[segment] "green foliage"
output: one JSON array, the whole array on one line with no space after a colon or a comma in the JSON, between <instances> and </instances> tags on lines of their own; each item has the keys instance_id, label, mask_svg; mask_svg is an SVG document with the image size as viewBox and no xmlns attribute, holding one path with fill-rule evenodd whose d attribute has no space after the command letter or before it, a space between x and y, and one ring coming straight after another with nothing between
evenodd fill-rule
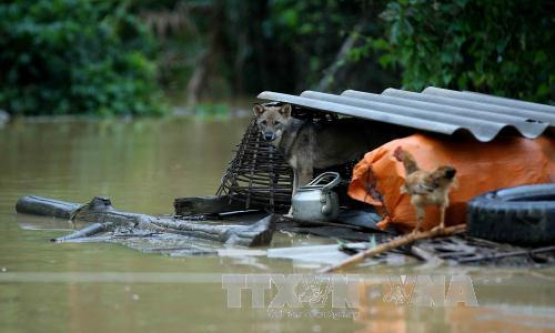
<instances>
[{"instance_id":1,"label":"green foliage","mask_svg":"<svg viewBox=\"0 0 555 333\"><path fill-rule=\"evenodd\" d=\"M393 67L399 63L403 69L403 84L406 89L419 90L429 85L459 89L464 89L490 93L543 102L555 101L555 62L549 60L549 55L555 54L555 17L551 14L555 8L549 1L493 0L398 0L388 2L387 7L380 17L385 21L386 38L374 38L367 44L382 52L380 63L385 66Z\"/></svg>"},{"instance_id":2,"label":"green foliage","mask_svg":"<svg viewBox=\"0 0 555 333\"><path fill-rule=\"evenodd\" d=\"M10 3L0 3L0 69L0 107L16 114L98 114L105 115L136 114L155 114L163 112L155 79L155 63L150 59L156 51L154 41L143 26L126 9L127 2L83 0L17 0Z\"/></svg>"},{"instance_id":3,"label":"green foliage","mask_svg":"<svg viewBox=\"0 0 555 333\"><path fill-rule=\"evenodd\" d=\"M363 10L363 1L341 0L308 0L304 1L288 0L269 0L255 1L233 0L206 0L200 1L166 0L162 1L147 0L134 3L135 10L143 14L160 37L162 48L160 71L161 82L170 93L178 95L188 90L190 78L197 78L201 86L197 91L199 100L228 99L237 94L253 95L263 90L273 90L285 92L297 92L318 84L327 68L333 64L342 45L354 26L365 20L366 13L378 13L371 10ZM338 83L345 82L338 78Z\"/></svg>"},{"instance_id":4,"label":"green foliage","mask_svg":"<svg viewBox=\"0 0 555 333\"><path fill-rule=\"evenodd\" d=\"M279 46L276 56L287 59L293 68L281 73L294 80L293 87L285 90L296 91L301 91L316 84L322 79L325 69L334 63L344 41L353 28L358 24L366 20L366 13L363 3L358 1L330 0L326 1L312 0L301 1L291 0L274 0L268 2L268 10L269 14L262 26L267 43Z\"/></svg>"},{"instance_id":5,"label":"green foliage","mask_svg":"<svg viewBox=\"0 0 555 333\"><path fill-rule=\"evenodd\" d=\"M389 86L399 86L401 73L404 88L418 91L429 85L478 91L543 102L555 101L555 63L548 58L555 53L555 7L550 0L527 1L517 0L325 0L273 0L253 1L231 0L16 0L0 2L0 108L20 114L154 114L163 112L158 84L162 85L168 95L195 101L212 101L240 94L253 95L263 90L297 93L310 87L331 91L340 91L347 88L377 91ZM220 109L200 104L201 113L218 114ZM149 31L140 21L149 23Z\"/></svg>"}]
</instances>

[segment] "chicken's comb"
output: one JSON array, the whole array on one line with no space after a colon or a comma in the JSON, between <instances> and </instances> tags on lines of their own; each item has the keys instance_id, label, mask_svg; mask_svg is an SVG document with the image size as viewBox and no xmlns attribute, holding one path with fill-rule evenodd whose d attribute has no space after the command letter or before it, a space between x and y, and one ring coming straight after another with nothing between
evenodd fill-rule
<instances>
[{"instance_id":1,"label":"chicken's comb","mask_svg":"<svg viewBox=\"0 0 555 333\"><path fill-rule=\"evenodd\" d=\"M400 146L398 146L394 151L393 155L398 161L402 162L404 158L404 151L402 147Z\"/></svg>"}]
</instances>

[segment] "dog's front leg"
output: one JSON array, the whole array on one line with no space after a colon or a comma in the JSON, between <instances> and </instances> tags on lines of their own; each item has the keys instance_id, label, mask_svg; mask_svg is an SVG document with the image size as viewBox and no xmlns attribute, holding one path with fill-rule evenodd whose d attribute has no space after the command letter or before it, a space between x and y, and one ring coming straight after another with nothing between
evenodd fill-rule
<instances>
[{"instance_id":1,"label":"dog's front leg","mask_svg":"<svg viewBox=\"0 0 555 333\"><path fill-rule=\"evenodd\" d=\"M310 158L306 158L299 166L299 179L298 183L299 187L304 186L311 182L313 178L313 166L312 159Z\"/></svg>"},{"instance_id":2,"label":"dog's front leg","mask_svg":"<svg viewBox=\"0 0 555 333\"><path fill-rule=\"evenodd\" d=\"M292 193L292 197L296 194L297 190L300 186L301 172L302 171L297 168L294 168L293 171L293 176ZM293 208L291 205L290 209L286 215L288 217L293 217Z\"/></svg>"},{"instance_id":3,"label":"dog's front leg","mask_svg":"<svg viewBox=\"0 0 555 333\"><path fill-rule=\"evenodd\" d=\"M301 170L295 170L294 175L294 185L293 196L294 196L298 189L298 188L306 185L312 180L313 176L313 170L310 166L310 168L305 168ZM291 205L291 207L287 215L287 216L292 217L293 217L293 208Z\"/></svg>"},{"instance_id":4,"label":"dog's front leg","mask_svg":"<svg viewBox=\"0 0 555 333\"><path fill-rule=\"evenodd\" d=\"M306 170L301 172L300 179L299 184L300 182L300 186L299 187L307 185L313 178L313 171L312 169L308 170L308 169Z\"/></svg>"},{"instance_id":5,"label":"dog's front leg","mask_svg":"<svg viewBox=\"0 0 555 333\"><path fill-rule=\"evenodd\" d=\"M301 173L299 169L294 169L293 172L293 180L292 195L294 196L300 186L300 183Z\"/></svg>"}]
</instances>

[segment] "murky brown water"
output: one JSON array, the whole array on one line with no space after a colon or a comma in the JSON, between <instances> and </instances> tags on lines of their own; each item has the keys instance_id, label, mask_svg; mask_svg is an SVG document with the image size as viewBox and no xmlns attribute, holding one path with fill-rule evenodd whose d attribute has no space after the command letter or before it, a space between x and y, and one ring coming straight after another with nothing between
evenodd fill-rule
<instances>
[{"instance_id":1,"label":"murky brown water","mask_svg":"<svg viewBox=\"0 0 555 333\"><path fill-rule=\"evenodd\" d=\"M283 318L272 318L267 308L255 309L251 306L250 293L243 292L244 302L241 309L228 308L226 291L222 289L221 273L310 273L313 269L283 260L271 260L260 257L228 258L204 257L174 258L142 253L114 244L51 244L48 239L65 233L51 228L67 228L65 221L17 215L14 211L15 202L21 195L34 194L71 201L85 202L95 195L109 196L116 207L124 210L155 214L172 212L172 200L178 196L214 194L235 142L240 139L248 119L220 120L191 119L150 119L127 122L115 120L43 122L17 121L0 130L0 332L340 332L548 332L555 331L555 269L461 268L375 267L357 271L372 279L391 276L441 274L448 276L464 273L472 278L479 307L440 307L398 306L372 293L376 284L388 284L382 281L357 286L364 297L356 318L330 318L330 308L305 307L282 313ZM276 244L322 242L318 239L301 236L292 239L285 235L277 235ZM51 229L39 231L28 228Z\"/></svg>"}]
</instances>

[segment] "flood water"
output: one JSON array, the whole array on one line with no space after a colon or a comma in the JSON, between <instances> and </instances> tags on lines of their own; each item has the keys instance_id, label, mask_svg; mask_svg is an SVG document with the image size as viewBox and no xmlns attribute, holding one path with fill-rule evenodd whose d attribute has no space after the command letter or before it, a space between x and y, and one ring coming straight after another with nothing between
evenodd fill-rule
<instances>
[{"instance_id":1,"label":"flood water","mask_svg":"<svg viewBox=\"0 0 555 333\"><path fill-rule=\"evenodd\" d=\"M285 260L251 256L224 258L202 256L183 258L141 253L117 244L52 244L48 239L68 233L66 221L15 214L14 206L20 196L31 194L75 202L86 202L96 195L109 196L117 209L152 214L172 213L172 201L175 197L214 194L236 143L240 140L248 119L166 119L119 120L17 120L0 129L0 332L354 332L555 332L555 268L537 268L423 267L415 265L374 266L355 271L368 279L356 286L361 297L360 305L351 308L353 315L339 316L331 304L275 309L283 312L279 315L269 310L268 298L259 309L253 303L250 292L243 290L241 307L229 307L227 291L222 284L222 274L311 273L316 268ZM379 293L392 277L408 277L417 275L445 277L448 283L452 276L465 276L471 280L478 307L401 305L385 300ZM315 237L278 234L273 245L322 243L326 241Z\"/></svg>"}]
</instances>

